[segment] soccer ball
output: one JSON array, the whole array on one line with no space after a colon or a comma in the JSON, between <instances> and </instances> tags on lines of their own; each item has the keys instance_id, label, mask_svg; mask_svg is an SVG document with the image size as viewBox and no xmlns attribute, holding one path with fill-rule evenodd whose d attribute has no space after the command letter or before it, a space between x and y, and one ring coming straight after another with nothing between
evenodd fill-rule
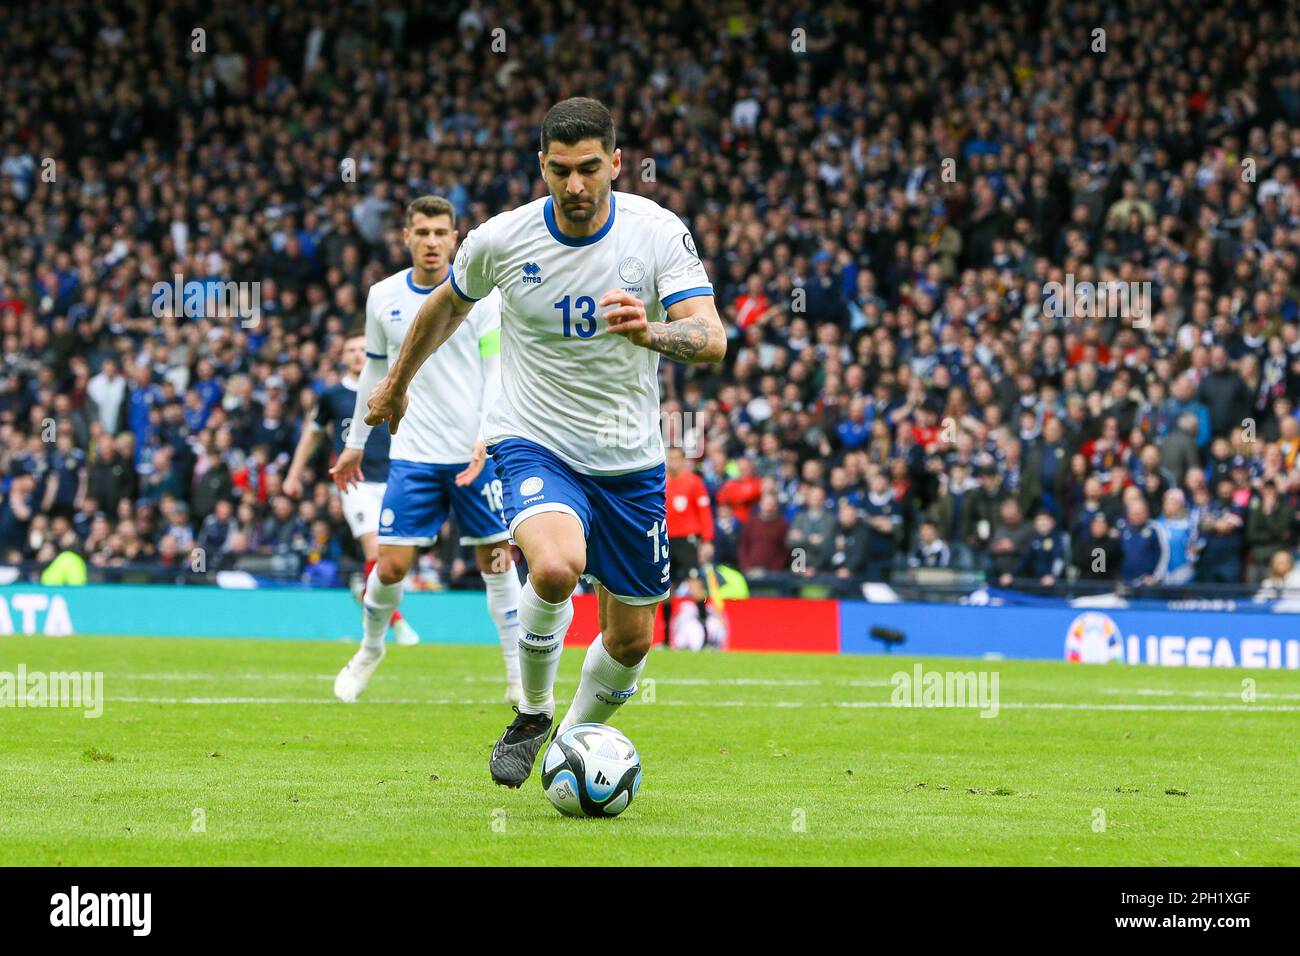
<instances>
[{"instance_id":1,"label":"soccer ball","mask_svg":"<svg viewBox=\"0 0 1300 956\"><path fill-rule=\"evenodd\" d=\"M598 723L583 723L571 727L551 742L544 755L542 765L542 784L548 798L561 813L570 816L611 817L624 811L637 793L642 775L639 755L635 747L625 735L611 727Z\"/></svg>"}]
</instances>

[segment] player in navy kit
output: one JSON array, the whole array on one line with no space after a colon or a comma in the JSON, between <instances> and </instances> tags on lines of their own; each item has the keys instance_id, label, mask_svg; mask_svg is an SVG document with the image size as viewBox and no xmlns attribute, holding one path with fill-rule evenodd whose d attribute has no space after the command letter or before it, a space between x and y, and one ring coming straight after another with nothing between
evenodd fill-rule
<instances>
[{"instance_id":1,"label":"player in navy kit","mask_svg":"<svg viewBox=\"0 0 1300 956\"><path fill-rule=\"evenodd\" d=\"M340 382L328 388L320 395L312 422L305 423L283 486L284 493L298 499L303 493L302 474L317 449L326 429L331 429L335 461L343 453L356 402L358 375L366 360L364 333L348 336L344 344L343 359L347 373ZM370 434L364 449L363 462L365 481L349 485L331 471L341 495L345 516L352 534L361 543L367 577L378 558L378 531L389 466L389 434L380 428ZM389 621L398 644L417 644L420 637L396 609Z\"/></svg>"}]
</instances>

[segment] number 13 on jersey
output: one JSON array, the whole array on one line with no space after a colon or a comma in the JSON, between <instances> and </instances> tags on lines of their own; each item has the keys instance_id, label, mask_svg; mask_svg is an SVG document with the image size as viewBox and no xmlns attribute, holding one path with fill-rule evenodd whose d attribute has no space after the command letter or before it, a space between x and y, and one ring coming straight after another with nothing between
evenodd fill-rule
<instances>
[{"instance_id":1,"label":"number 13 on jersey","mask_svg":"<svg viewBox=\"0 0 1300 956\"><path fill-rule=\"evenodd\" d=\"M571 337L575 334L582 338L588 338L596 333L596 301L590 296L580 296L575 299L567 296L552 305L561 312L563 337Z\"/></svg>"}]
</instances>

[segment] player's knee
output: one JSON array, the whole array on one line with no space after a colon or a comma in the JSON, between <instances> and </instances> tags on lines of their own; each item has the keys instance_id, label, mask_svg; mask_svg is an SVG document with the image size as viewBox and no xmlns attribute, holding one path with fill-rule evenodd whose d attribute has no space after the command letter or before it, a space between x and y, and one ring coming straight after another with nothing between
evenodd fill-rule
<instances>
[{"instance_id":1,"label":"player's knee","mask_svg":"<svg viewBox=\"0 0 1300 956\"><path fill-rule=\"evenodd\" d=\"M653 633L639 630L635 633L622 634L618 633L605 635L606 651L617 661L625 666L633 666L643 659L648 653L651 648Z\"/></svg>"},{"instance_id":2,"label":"player's knee","mask_svg":"<svg viewBox=\"0 0 1300 956\"><path fill-rule=\"evenodd\" d=\"M411 561L409 555L402 553L392 553L381 549L377 565L378 575L381 582L386 585L394 584L404 579L409 571Z\"/></svg>"},{"instance_id":3,"label":"player's knee","mask_svg":"<svg viewBox=\"0 0 1300 956\"><path fill-rule=\"evenodd\" d=\"M562 601L572 593L584 568L575 560L560 553L537 558L529 564L529 576L538 595L545 600L556 602Z\"/></svg>"}]
</instances>

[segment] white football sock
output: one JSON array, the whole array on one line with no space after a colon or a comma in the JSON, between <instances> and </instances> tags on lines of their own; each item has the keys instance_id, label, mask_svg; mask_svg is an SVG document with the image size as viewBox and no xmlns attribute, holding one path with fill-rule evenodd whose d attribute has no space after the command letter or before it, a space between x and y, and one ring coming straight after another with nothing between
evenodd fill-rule
<instances>
[{"instance_id":1,"label":"white football sock","mask_svg":"<svg viewBox=\"0 0 1300 956\"><path fill-rule=\"evenodd\" d=\"M364 626L363 650L376 655L381 652L391 617L401 600L404 587L404 581L386 585L380 580L377 566L371 570L367 580L363 600L364 612L363 616Z\"/></svg>"},{"instance_id":2,"label":"white football sock","mask_svg":"<svg viewBox=\"0 0 1300 956\"><path fill-rule=\"evenodd\" d=\"M523 697L519 705L520 712L554 714L553 686L560 659L564 636L573 618L573 606L570 596L559 603L548 602L536 594L530 576L521 589L518 608L519 634L518 647Z\"/></svg>"},{"instance_id":3,"label":"white football sock","mask_svg":"<svg viewBox=\"0 0 1300 956\"><path fill-rule=\"evenodd\" d=\"M583 666L581 679L570 708L559 728L560 734L577 724L590 722L606 723L622 704L636 694L638 678L644 668L645 658L630 666L623 665L611 656L604 645L602 634L598 634L588 649Z\"/></svg>"},{"instance_id":4,"label":"white football sock","mask_svg":"<svg viewBox=\"0 0 1300 956\"><path fill-rule=\"evenodd\" d=\"M508 684L519 684L521 680L518 649L519 633L518 610L521 589L516 569L512 565L509 569L496 573L480 572L486 587L488 612L497 629L506 669Z\"/></svg>"}]
</instances>

